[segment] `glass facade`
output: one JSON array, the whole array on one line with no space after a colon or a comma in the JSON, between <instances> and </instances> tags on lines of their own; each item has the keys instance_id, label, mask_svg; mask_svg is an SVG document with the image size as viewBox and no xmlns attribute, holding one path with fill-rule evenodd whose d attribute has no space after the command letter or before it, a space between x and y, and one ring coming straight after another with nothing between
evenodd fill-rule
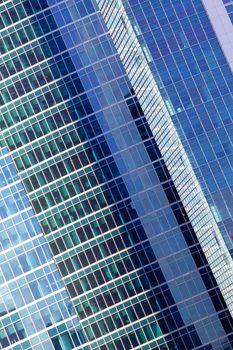
<instances>
[{"instance_id":1,"label":"glass facade","mask_svg":"<svg viewBox=\"0 0 233 350\"><path fill-rule=\"evenodd\" d=\"M225 57L201 0L193 1L142 1L124 0L126 10L134 27L138 39L148 52L149 57L148 61L149 65L181 139L203 191L228 247L232 253L232 235L233 231L232 210L233 199L232 194L233 179L232 174L232 156L233 152L232 143L233 128L232 117L233 104L231 95L233 87L232 73ZM231 39L227 37L227 25L226 30L219 34L221 40L225 38L226 45L231 46ZM230 1L223 1L226 5L229 16L231 7ZM204 0L206 4L211 9L211 2ZM215 21L217 21L217 16L215 12ZM221 17L221 22L225 19Z\"/></svg>"},{"instance_id":2,"label":"glass facade","mask_svg":"<svg viewBox=\"0 0 233 350\"><path fill-rule=\"evenodd\" d=\"M16 350L39 350L52 349L67 350L80 347L86 341L80 327L69 297L59 274L57 267L52 258L48 245L43 235L11 158L5 148L0 153L0 214L1 218L0 229L0 242L1 246L0 259L0 281L1 285L0 298L0 348ZM81 349L89 349L83 345Z\"/></svg>"},{"instance_id":3,"label":"glass facade","mask_svg":"<svg viewBox=\"0 0 233 350\"><path fill-rule=\"evenodd\" d=\"M0 147L8 149L16 168L13 173L24 196L18 199L18 203L31 203L34 213L29 209L40 237L35 232L26 249L35 241L34 252L43 248L47 253L47 260L37 264L51 266L56 288L52 293L51 302L63 309L56 310L47 306L48 318L54 316L51 325L38 316L35 326L31 320L35 309L35 301L30 309L30 301L26 302L25 309L29 314L16 312L20 323L25 315L28 327L27 335L36 341L25 345L21 333L13 338L14 347L3 341L2 348L43 350L43 340L48 342L44 348L63 350L74 348L99 350L162 349L172 350L203 349L233 349L233 325L228 306L229 302L220 288L195 230L191 218L172 178L166 158L161 151L136 90L113 38L114 34L107 26L108 20L103 14L105 5L117 6L117 2L93 1L23 0L1 2L0 43L0 64L1 82ZM149 62L153 57L146 44L142 42L142 51ZM3 323L2 334L8 332L4 314L0 318ZM223 247L221 242L215 242L213 249ZM14 322L12 317L8 322L11 332ZM18 260L22 251L17 250L14 254ZM225 253L220 251L217 256L226 259ZM2 243L2 253L10 248ZM20 226L14 234L21 237ZM127 24L123 21L119 28L123 30ZM8 215L2 204L1 214ZM10 262L10 257L4 255L5 262ZM43 254L36 253L38 259L42 259ZM38 306L39 310L44 308L43 303ZM12 267L16 274L19 267ZM45 327L51 327L51 335ZM46 279L50 275L46 268ZM24 280L27 287L30 281ZM47 283L52 288L53 282ZM9 286L10 291L16 287ZM57 267L62 277L58 275Z\"/></svg>"}]
</instances>

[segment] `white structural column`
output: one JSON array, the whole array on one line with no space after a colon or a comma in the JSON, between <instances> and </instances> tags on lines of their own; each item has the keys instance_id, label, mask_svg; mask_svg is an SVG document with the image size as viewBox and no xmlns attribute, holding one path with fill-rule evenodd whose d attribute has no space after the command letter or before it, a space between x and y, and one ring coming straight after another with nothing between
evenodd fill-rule
<instances>
[{"instance_id":1,"label":"white structural column","mask_svg":"<svg viewBox=\"0 0 233 350\"><path fill-rule=\"evenodd\" d=\"M211 268L230 311L233 317L233 267L230 255L210 209L195 175L185 151L181 143L166 106L161 96L148 64L145 56L132 27L121 0L96 0L108 28L111 36L120 56L133 87L136 93L147 120L173 180L206 257Z\"/></svg>"},{"instance_id":2,"label":"white structural column","mask_svg":"<svg viewBox=\"0 0 233 350\"><path fill-rule=\"evenodd\" d=\"M233 71L233 25L231 22L224 4L223 5L223 0L201 0L205 8L211 23L218 39L223 51L232 71Z\"/></svg>"}]
</instances>

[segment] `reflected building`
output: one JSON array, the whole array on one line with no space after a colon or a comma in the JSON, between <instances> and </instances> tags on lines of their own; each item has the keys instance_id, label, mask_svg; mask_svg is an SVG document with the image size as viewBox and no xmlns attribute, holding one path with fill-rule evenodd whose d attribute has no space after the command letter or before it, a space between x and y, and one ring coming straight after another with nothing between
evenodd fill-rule
<instances>
[{"instance_id":1,"label":"reflected building","mask_svg":"<svg viewBox=\"0 0 233 350\"><path fill-rule=\"evenodd\" d=\"M3 349L26 350L59 349L125 350L136 349L190 350L233 349L232 261L216 220L216 214L211 207L196 173L185 143L177 132L172 102L165 97L153 69L154 57L147 41L141 41L142 7L150 3L156 5L157 1L136 2L112 0L60 0L12 0L0 2L0 49L1 94L0 101L0 133L2 183L1 218L2 293L0 344ZM15 229L11 230L4 223L9 221ZM150 11L147 27L154 14ZM132 14L138 15L138 24Z\"/></svg>"}]
</instances>

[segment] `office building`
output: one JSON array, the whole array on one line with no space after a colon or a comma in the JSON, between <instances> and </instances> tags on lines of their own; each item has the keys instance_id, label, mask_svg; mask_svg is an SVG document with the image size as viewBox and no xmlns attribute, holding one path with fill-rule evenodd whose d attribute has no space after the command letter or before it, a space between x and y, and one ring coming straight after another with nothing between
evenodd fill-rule
<instances>
[{"instance_id":1,"label":"office building","mask_svg":"<svg viewBox=\"0 0 233 350\"><path fill-rule=\"evenodd\" d=\"M233 223L232 219L233 199L232 189L233 183L232 169L233 141L233 128L232 117L233 105L232 96L233 82L232 71L233 65L232 42L233 28L232 21L232 2L227 0L179 1L138 1L128 0L125 7L129 16L140 44L147 52L148 63L169 111L202 189L221 232L231 253L232 251Z\"/></svg>"},{"instance_id":2,"label":"office building","mask_svg":"<svg viewBox=\"0 0 233 350\"><path fill-rule=\"evenodd\" d=\"M27 204L16 212L8 212L8 204L3 203L3 222L22 216L27 207L33 220L36 249L47 252L45 260L39 260L34 268L47 276L47 266L52 266L55 290L38 295L38 299L25 306L16 305L0 318L2 323L0 343L2 348L15 350L70 349L114 350L185 349L233 349L233 325L232 260L222 235L225 225L216 221L217 209L212 208L198 175L200 164L195 168L177 123L178 115L184 110L174 110L172 99L163 93L154 68L156 64L149 43L150 34L143 36L143 23L147 24L148 34L152 27L154 11L147 12L142 6L150 5L157 10L158 1L72 0L67 1L51 0L10 0L1 3L0 46L1 97L0 102L0 145L2 149L1 160L13 165L9 177L17 183L23 195L17 201ZM18 260L23 248L30 262L28 243L15 240L13 235L21 236L20 231L9 231L3 226L4 235L13 241L13 247L2 245L6 272L10 262L11 252ZM61 300L60 317L52 319L54 311L52 303L58 304L57 294ZM51 293L53 298L47 310L51 323L47 322L42 310ZM12 282L5 281L9 291L13 295ZM16 336L10 336L13 329L18 330L18 321L21 327ZM12 185L3 184L2 196ZM192 7L200 8L201 1L195 0ZM38 311L38 317L31 321L31 314ZM29 274L21 270L22 279ZM23 323L24 314L30 321ZM207 13L203 8L201 20ZM33 331L32 322L38 322ZM40 276L34 275L36 283Z\"/></svg>"},{"instance_id":3,"label":"office building","mask_svg":"<svg viewBox=\"0 0 233 350\"><path fill-rule=\"evenodd\" d=\"M26 349L38 350L43 349L90 349L85 346L86 340L80 327L69 297L45 239L30 204L11 158L6 149L0 151L0 214L1 218L0 229L0 243L1 247L0 260L0 281L1 285L0 294L0 348L13 350Z\"/></svg>"}]
</instances>

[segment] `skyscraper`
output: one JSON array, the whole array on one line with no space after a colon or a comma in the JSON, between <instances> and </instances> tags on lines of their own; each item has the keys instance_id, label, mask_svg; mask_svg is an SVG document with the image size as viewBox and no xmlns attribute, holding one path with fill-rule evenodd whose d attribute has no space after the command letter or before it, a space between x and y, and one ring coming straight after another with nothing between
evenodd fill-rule
<instances>
[{"instance_id":1,"label":"skyscraper","mask_svg":"<svg viewBox=\"0 0 233 350\"><path fill-rule=\"evenodd\" d=\"M203 191L206 198L230 251L232 252L233 223L232 218L232 205L233 201L232 192L233 179L232 172L232 156L233 152L232 143L233 132L232 113L233 108L232 95L232 70L233 66L232 43L233 28L232 21L232 2L227 0L179 1L153 1L137 2L129 0L125 2L125 7L135 30L138 39L143 48L148 51L148 63L172 118Z\"/></svg>"},{"instance_id":2,"label":"skyscraper","mask_svg":"<svg viewBox=\"0 0 233 350\"><path fill-rule=\"evenodd\" d=\"M1 285L0 298L0 339L1 349L58 349L62 348L69 349L85 344L86 340L80 327L68 294L63 284L57 268L52 258L51 253L32 210L21 182L18 177L15 167L6 149L0 151L1 170L0 207L1 222L0 227L0 242L1 246L0 261L0 281ZM89 349L82 345L81 349Z\"/></svg>"},{"instance_id":3,"label":"skyscraper","mask_svg":"<svg viewBox=\"0 0 233 350\"><path fill-rule=\"evenodd\" d=\"M15 191L22 194L1 202L2 229L1 254L4 263L2 279L8 291L3 293L0 342L2 348L18 350L68 349L178 349L233 349L232 259L220 232L224 227L216 222L217 208L213 209L203 186L197 178L200 165L195 169L182 133L177 126L178 114L184 112L175 108L170 95L164 95L156 73L150 34L157 15L151 9L156 9L162 25L163 16L158 1L120 1L116 0L22 1L3 1L0 6L1 19L0 70L2 76L1 87L0 143L2 148L2 198ZM21 304L13 303L15 290L21 295L21 285L15 285L15 278L29 288L32 279L27 279L32 272L36 286L31 289L37 296ZM201 2L197 0L191 4L208 28L212 28ZM32 221L26 239L20 230L20 224L25 221L28 210ZM44 295L39 286L40 278L47 279ZM24 260L30 263L29 271L24 269ZM15 227L11 230L5 223L9 221ZM142 35L145 22L149 31ZM185 15L196 23L190 12ZM35 245L27 241L32 235ZM21 251L25 251L25 258L21 261ZM166 1L168 11L173 4ZM151 7L146 16L145 5ZM50 282L48 266L52 266ZM165 48L162 41L158 47ZM4 182L8 178L12 185Z\"/></svg>"}]
</instances>

